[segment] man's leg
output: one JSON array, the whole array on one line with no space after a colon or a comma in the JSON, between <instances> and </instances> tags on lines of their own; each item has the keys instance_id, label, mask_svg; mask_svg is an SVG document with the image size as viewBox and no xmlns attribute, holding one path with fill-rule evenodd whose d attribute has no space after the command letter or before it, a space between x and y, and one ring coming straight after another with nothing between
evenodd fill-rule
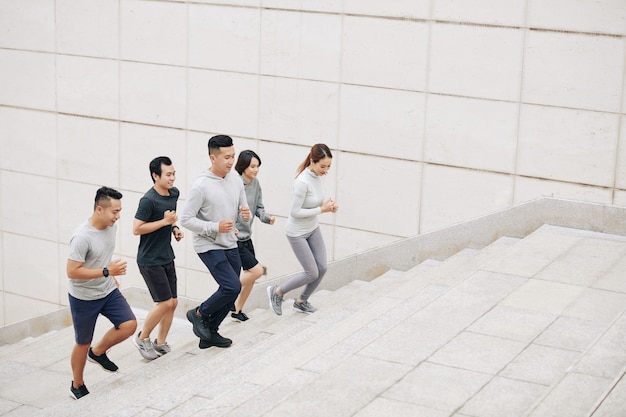
<instances>
[{"instance_id":1,"label":"man's leg","mask_svg":"<svg viewBox=\"0 0 626 417\"><path fill-rule=\"evenodd\" d=\"M112 347L118 344L133 335L137 327L137 323L136 320L129 320L119 325L119 327L112 327L107 331L97 344L93 345L92 349L93 355L99 356L107 352Z\"/></svg>"},{"instance_id":2,"label":"man's leg","mask_svg":"<svg viewBox=\"0 0 626 417\"><path fill-rule=\"evenodd\" d=\"M214 250L199 254L200 258L210 271L219 286L217 291L201 304L199 310L203 316L208 317L210 331L217 332L219 326L229 312L241 289L241 284L239 278L239 272L241 264L237 248L226 250Z\"/></svg>"},{"instance_id":3,"label":"man's leg","mask_svg":"<svg viewBox=\"0 0 626 417\"><path fill-rule=\"evenodd\" d=\"M90 344L75 344L72 351L71 356L71 365L73 377L73 387L78 388L82 385L84 385L84 370L87 358L87 354L90 346Z\"/></svg>"},{"instance_id":4,"label":"man's leg","mask_svg":"<svg viewBox=\"0 0 626 417\"><path fill-rule=\"evenodd\" d=\"M92 351L94 355L99 356L105 353L112 347L133 335L137 327L137 321L131 309L126 300L118 289L116 289L106 297L106 302L100 313L109 319L113 323L114 327L108 330L97 344L92 346Z\"/></svg>"}]
</instances>

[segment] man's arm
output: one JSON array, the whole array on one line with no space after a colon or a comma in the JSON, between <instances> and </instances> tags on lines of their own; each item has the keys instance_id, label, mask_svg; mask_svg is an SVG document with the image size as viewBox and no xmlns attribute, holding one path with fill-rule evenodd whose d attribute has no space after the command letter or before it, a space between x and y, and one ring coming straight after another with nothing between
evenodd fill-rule
<instances>
[{"instance_id":1,"label":"man's arm","mask_svg":"<svg viewBox=\"0 0 626 417\"><path fill-rule=\"evenodd\" d=\"M164 212L163 219L151 222L142 221L136 218L134 219L133 228L133 235L142 235L151 233L163 227L170 225L174 225L178 219L176 212L172 210L168 210Z\"/></svg>"},{"instance_id":2,"label":"man's arm","mask_svg":"<svg viewBox=\"0 0 626 417\"><path fill-rule=\"evenodd\" d=\"M219 222L204 221L196 217L202 206L202 196L200 192L192 188L184 205L181 213L180 220L181 225L189 230L198 234L207 236L216 235L219 229Z\"/></svg>"},{"instance_id":3,"label":"man's arm","mask_svg":"<svg viewBox=\"0 0 626 417\"><path fill-rule=\"evenodd\" d=\"M89 268L85 267L83 262L68 259L67 262L66 270L68 278L75 279L81 279L85 280L99 278L103 277L103 268ZM110 276L126 275L126 270L127 262L120 259L116 259L107 266Z\"/></svg>"}]
</instances>

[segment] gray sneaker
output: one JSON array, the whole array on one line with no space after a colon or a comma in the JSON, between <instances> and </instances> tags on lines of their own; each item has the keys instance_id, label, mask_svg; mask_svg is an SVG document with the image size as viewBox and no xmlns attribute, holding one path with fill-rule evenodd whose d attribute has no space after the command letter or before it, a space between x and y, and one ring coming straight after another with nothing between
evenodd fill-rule
<instances>
[{"instance_id":1,"label":"gray sneaker","mask_svg":"<svg viewBox=\"0 0 626 417\"><path fill-rule=\"evenodd\" d=\"M267 292L269 300L269 305L272 310L278 315L282 315L282 307L283 297L278 295L276 292L276 286L267 286Z\"/></svg>"},{"instance_id":2,"label":"gray sneaker","mask_svg":"<svg viewBox=\"0 0 626 417\"><path fill-rule=\"evenodd\" d=\"M306 300L302 302L301 303L296 300L294 300L293 309L296 311L308 314L311 314L317 311L317 308L312 305L307 301Z\"/></svg>"},{"instance_id":3,"label":"gray sneaker","mask_svg":"<svg viewBox=\"0 0 626 417\"><path fill-rule=\"evenodd\" d=\"M171 352L171 348L169 344L166 342L163 344L159 344L157 343L157 339L155 339L153 343L154 348L159 354L164 355Z\"/></svg>"},{"instance_id":4,"label":"gray sneaker","mask_svg":"<svg viewBox=\"0 0 626 417\"><path fill-rule=\"evenodd\" d=\"M132 338L133 343L137 348L143 357L148 360L154 360L162 355L156 351L152 342L149 338L145 339L140 339L139 334L140 336L140 332Z\"/></svg>"}]
</instances>

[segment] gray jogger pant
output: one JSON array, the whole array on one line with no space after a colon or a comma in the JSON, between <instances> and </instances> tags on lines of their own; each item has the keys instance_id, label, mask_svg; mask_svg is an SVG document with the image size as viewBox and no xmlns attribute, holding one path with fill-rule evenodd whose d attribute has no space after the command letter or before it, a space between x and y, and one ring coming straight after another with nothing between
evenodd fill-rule
<instances>
[{"instance_id":1,"label":"gray jogger pant","mask_svg":"<svg viewBox=\"0 0 626 417\"><path fill-rule=\"evenodd\" d=\"M319 227L309 233L301 236L293 237L286 236L296 257L302 266L304 271L295 275L286 282L279 286L279 290L284 294L290 291L303 286L305 287L300 296L301 299L306 301L319 285L327 270L327 257L326 250L321 231Z\"/></svg>"}]
</instances>

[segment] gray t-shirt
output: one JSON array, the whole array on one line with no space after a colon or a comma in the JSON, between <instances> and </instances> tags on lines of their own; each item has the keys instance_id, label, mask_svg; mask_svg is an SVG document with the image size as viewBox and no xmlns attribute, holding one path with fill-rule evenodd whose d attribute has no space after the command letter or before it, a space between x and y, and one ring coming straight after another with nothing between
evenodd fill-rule
<instances>
[{"instance_id":1,"label":"gray t-shirt","mask_svg":"<svg viewBox=\"0 0 626 417\"><path fill-rule=\"evenodd\" d=\"M103 230L99 230L92 226L88 220L79 226L75 231L70 241L68 259L78 262L82 262L84 267L102 269L108 266L112 259L115 245L115 240L117 228L117 223ZM97 300L105 297L117 288L112 276L106 277L103 276L99 278L89 279L69 279L69 294L78 299L83 300Z\"/></svg>"}]
</instances>

